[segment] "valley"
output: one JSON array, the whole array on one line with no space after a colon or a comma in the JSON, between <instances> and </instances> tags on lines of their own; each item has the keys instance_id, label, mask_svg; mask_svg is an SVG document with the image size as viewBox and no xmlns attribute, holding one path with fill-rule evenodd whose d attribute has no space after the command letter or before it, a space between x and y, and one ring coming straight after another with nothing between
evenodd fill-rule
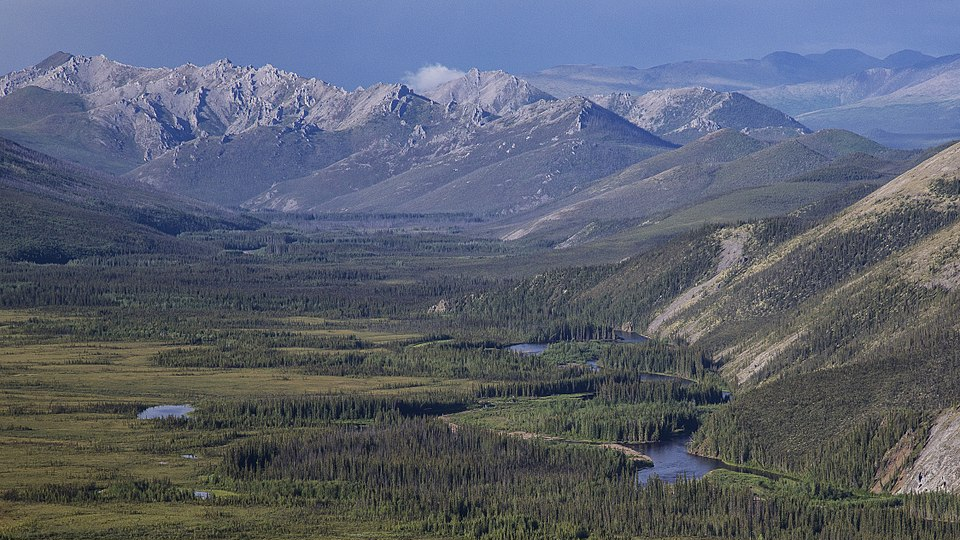
<instances>
[{"instance_id":1,"label":"valley","mask_svg":"<svg viewBox=\"0 0 960 540\"><path fill-rule=\"evenodd\" d=\"M647 69L562 66L525 77L474 68L426 90L384 83L350 91L273 67L240 66L229 61L144 69L100 57L62 53L0 78L0 492L0 539L87 538L633 538L946 539L960 537L959 378L960 144L924 134L930 145L911 147L817 121L900 94L862 89L851 103L828 101L825 86L879 69L904 89L951 77L951 59L904 52L879 59L846 50L819 55L775 54L756 61L673 64Z\"/></svg>"}]
</instances>

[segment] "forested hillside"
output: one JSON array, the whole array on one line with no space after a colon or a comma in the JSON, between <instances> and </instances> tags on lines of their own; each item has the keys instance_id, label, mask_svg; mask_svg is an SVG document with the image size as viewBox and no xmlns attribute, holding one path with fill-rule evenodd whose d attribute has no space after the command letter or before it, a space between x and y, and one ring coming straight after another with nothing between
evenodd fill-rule
<instances>
[{"instance_id":1,"label":"forested hillside","mask_svg":"<svg viewBox=\"0 0 960 540\"><path fill-rule=\"evenodd\" d=\"M0 190L4 203L0 207L0 216L8 232L0 237L0 258L41 263L63 263L83 256L129 253L186 253L203 249L198 245L177 237L180 233L227 229L254 229L264 224L258 219L221 209L211 205L154 190L145 186L133 186L103 175L55 160L0 138Z\"/></svg>"},{"instance_id":2,"label":"forested hillside","mask_svg":"<svg viewBox=\"0 0 960 540\"><path fill-rule=\"evenodd\" d=\"M605 328L624 328L691 343L713 353L725 378L738 387L733 405L711 416L696 437L695 449L737 463L747 463L862 489L906 489L914 460L923 455L931 426L943 424L958 404L955 371L958 340L955 255L960 247L960 190L960 144L942 150L853 205L826 219L817 211L696 231L619 265L540 274L507 292L463 301L463 317L501 315L506 324L522 325L544 340L568 332L578 338L603 334ZM957 489L960 479L948 473L941 488ZM936 467L920 474L935 474Z\"/></svg>"}]
</instances>

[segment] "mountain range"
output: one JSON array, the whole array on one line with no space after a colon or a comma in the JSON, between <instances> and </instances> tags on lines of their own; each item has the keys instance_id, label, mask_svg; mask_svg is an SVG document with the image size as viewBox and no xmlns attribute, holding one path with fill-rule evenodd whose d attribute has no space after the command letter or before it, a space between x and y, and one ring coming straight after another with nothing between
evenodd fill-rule
<instances>
[{"instance_id":1,"label":"mountain range","mask_svg":"<svg viewBox=\"0 0 960 540\"><path fill-rule=\"evenodd\" d=\"M472 212L492 216L520 213L579 191L595 180L708 133L731 127L768 140L809 132L802 124L741 94L694 88L634 97L626 95L556 98L510 73L473 71L419 95L401 84L381 84L351 92L269 66L243 67L224 60L205 66L186 65L175 68L139 68L96 57L58 53L38 64L0 78L0 134L34 149L102 171L217 204L283 211L336 211L343 210Z\"/></svg>"},{"instance_id":2,"label":"mountain range","mask_svg":"<svg viewBox=\"0 0 960 540\"><path fill-rule=\"evenodd\" d=\"M462 213L480 217L479 231L510 240L548 241L565 248L606 237L660 238L713 220L750 219L794 211L819 202L861 196L913 165L918 152L896 151L849 131L828 129L815 133L804 123L749 96L799 111L817 104L892 119L869 105L880 99L890 107L903 107L901 97L920 87L941 101L918 100L913 109L938 110L952 98L953 61L907 51L880 60L855 51L831 51L822 55L773 54L758 61L680 63L645 70L566 66L524 78L499 71L470 70L462 76L418 93L401 84L380 84L351 91L269 66L239 66L225 59L202 67L146 68L124 65L102 56L88 57L59 52L34 66L0 77L0 136L86 168L210 204L274 212ZM861 79L858 70L884 75L883 91L836 82ZM589 97L568 94L561 82L591 81ZM845 102L830 102L826 88L850 90ZM798 114L823 128L823 111ZM668 84L683 86L650 90Z\"/></svg>"}]
</instances>

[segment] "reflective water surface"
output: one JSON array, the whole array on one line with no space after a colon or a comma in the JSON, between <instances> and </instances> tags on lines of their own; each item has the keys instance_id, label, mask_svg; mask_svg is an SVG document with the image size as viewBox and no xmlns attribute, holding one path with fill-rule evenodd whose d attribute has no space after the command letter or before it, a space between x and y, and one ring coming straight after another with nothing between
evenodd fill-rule
<instances>
[{"instance_id":1,"label":"reflective water surface","mask_svg":"<svg viewBox=\"0 0 960 540\"><path fill-rule=\"evenodd\" d=\"M150 407L141 412L137 417L139 419L153 419L170 417L177 418L182 418L196 409L186 403L182 405L165 405Z\"/></svg>"}]
</instances>

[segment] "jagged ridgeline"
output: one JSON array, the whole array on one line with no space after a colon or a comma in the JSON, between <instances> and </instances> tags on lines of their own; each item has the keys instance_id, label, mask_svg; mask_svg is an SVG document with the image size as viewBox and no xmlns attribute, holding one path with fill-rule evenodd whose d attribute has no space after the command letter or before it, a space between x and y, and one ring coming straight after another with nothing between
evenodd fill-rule
<instances>
[{"instance_id":1,"label":"jagged ridgeline","mask_svg":"<svg viewBox=\"0 0 960 540\"><path fill-rule=\"evenodd\" d=\"M661 89L635 95L620 92L556 97L514 74L474 71L421 93L403 85L380 84L351 91L269 66L246 67L224 60L205 66L186 65L173 68L139 68L106 59L58 53L38 65L0 77L0 135L54 156L172 192L221 205L318 215L347 212L467 215L484 235L567 248L608 239L604 260L612 260L708 222L725 223L776 216L819 202L841 208L913 165L918 152L895 151L848 132L833 130L814 133L792 118L741 93L698 87Z\"/></svg>"}]
</instances>

